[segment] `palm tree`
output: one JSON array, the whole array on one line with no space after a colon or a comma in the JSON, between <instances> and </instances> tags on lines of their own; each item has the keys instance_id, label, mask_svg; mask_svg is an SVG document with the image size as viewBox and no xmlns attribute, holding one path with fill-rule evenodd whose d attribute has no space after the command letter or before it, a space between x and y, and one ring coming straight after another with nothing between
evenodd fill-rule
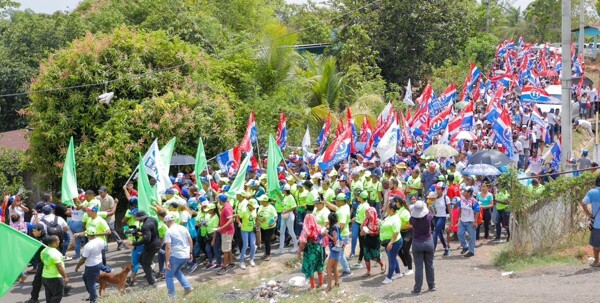
<instances>
[{"instance_id":1,"label":"palm tree","mask_svg":"<svg viewBox=\"0 0 600 303\"><path fill-rule=\"evenodd\" d=\"M269 38L259 51L258 56L258 72L257 79L265 93L273 92L277 86L288 77L298 56L293 47L297 39L297 33L289 33L286 27L281 22L268 27L267 34Z\"/></svg>"}]
</instances>

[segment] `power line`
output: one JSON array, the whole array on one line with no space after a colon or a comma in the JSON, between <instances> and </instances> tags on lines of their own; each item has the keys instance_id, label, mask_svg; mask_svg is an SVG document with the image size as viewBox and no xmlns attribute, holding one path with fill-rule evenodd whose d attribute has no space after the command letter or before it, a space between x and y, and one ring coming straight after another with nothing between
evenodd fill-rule
<instances>
[{"instance_id":1,"label":"power line","mask_svg":"<svg viewBox=\"0 0 600 303\"><path fill-rule=\"evenodd\" d=\"M96 83L47 89L23 92L21 93L13 93L0 95L0 98L22 96L34 94L38 94L58 91L84 88L104 85L134 78L139 78L179 68L185 66L192 64L190 62L160 69L152 70L148 72L140 74L130 75L119 78ZM218 57L223 58L223 56L231 55L240 52L245 49L260 49L261 46L272 42L281 39L300 33L318 26L320 24L314 24L280 36L247 46L243 46L228 52L217 54ZM340 15L334 17L327 20L328 23L337 19L339 19L377 3L381 2L383 0L374 0L374 1Z\"/></svg>"}]
</instances>

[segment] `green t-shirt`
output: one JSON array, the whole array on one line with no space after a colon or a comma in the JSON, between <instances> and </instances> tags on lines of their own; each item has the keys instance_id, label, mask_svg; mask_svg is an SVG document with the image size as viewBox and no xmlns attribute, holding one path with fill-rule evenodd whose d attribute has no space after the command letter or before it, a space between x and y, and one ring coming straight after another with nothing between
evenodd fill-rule
<instances>
[{"instance_id":1,"label":"green t-shirt","mask_svg":"<svg viewBox=\"0 0 600 303\"><path fill-rule=\"evenodd\" d=\"M42 278L58 278L62 277L56 265L60 264L64 267L63 256L60 251L55 248L49 247L44 248L40 254L40 257L44 265L43 268Z\"/></svg>"},{"instance_id":2,"label":"green t-shirt","mask_svg":"<svg viewBox=\"0 0 600 303\"><path fill-rule=\"evenodd\" d=\"M271 205L267 205L269 206L261 206L259 207L257 216L260 218L260 228L263 229L270 229L275 227L276 226L277 218L277 212L275 208Z\"/></svg>"},{"instance_id":3,"label":"green t-shirt","mask_svg":"<svg viewBox=\"0 0 600 303\"><path fill-rule=\"evenodd\" d=\"M375 190L375 184L372 179L370 180L366 180L366 178L363 182L363 186L365 190L369 193L369 198L372 199L373 199L373 193Z\"/></svg>"},{"instance_id":4,"label":"green t-shirt","mask_svg":"<svg viewBox=\"0 0 600 303\"><path fill-rule=\"evenodd\" d=\"M90 201L84 200L82 203L83 208L91 208L97 205L99 210L101 205L100 201L94 198Z\"/></svg>"},{"instance_id":5,"label":"green t-shirt","mask_svg":"<svg viewBox=\"0 0 600 303\"><path fill-rule=\"evenodd\" d=\"M313 214L316 218L317 224L321 226L327 226L328 224L328 217L330 213L330 211L327 207L323 207L319 212L319 210L315 208L313 212Z\"/></svg>"},{"instance_id":6,"label":"green t-shirt","mask_svg":"<svg viewBox=\"0 0 600 303\"><path fill-rule=\"evenodd\" d=\"M93 219L89 216L86 221L83 222L86 224L86 229L92 227L90 228L94 228L97 234L101 233L105 233L105 232L110 230L110 229L107 223L104 219L99 216L98 216L94 219ZM97 237L102 238L105 243L106 246L107 242L106 236L102 235Z\"/></svg>"},{"instance_id":7,"label":"green t-shirt","mask_svg":"<svg viewBox=\"0 0 600 303\"><path fill-rule=\"evenodd\" d=\"M180 224L180 213L177 211L167 211L167 214L170 215L174 218L174 221L176 224Z\"/></svg>"},{"instance_id":8,"label":"green t-shirt","mask_svg":"<svg viewBox=\"0 0 600 303\"><path fill-rule=\"evenodd\" d=\"M219 217L215 214L214 213L211 217L210 214L207 214L207 230L209 234L213 233L213 231L214 229L219 227Z\"/></svg>"},{"instance_id":9,"label":"green t-shirt","mask_svg":"<svg viewBox=\"0 0 600 303\"><path fill-rule=\"evenodd\" d=\"M381 197L380 193L384 192L383 191L383 186L381 181L379 181L373 184L375 184L375 189L373 193L373 197L372 195L371 198L375 203L380 203L382 198Z\"/></svg>"},{"instance_id":10,"label":"green t-shirt","mask_svg":"<svg viewBox=\"0 0 600 303\"><path fill-rule=\"evenodd\" d=\"M362 190L364 187L363 188L363 183L359 180L357 181L353 181L351 185L351 201L355 200L354 199L354 194L355 190L360 189Z\"/></svg>"},{"instance_id":11,"label":"green t-shirt","mask_svg":"<svg viewBox=\"0 0 600 303\"><path fill-rule=\"evenodd\" d=\"M337 209L336 213L338 217L338 220L339 224L345 224L345 225L341 232L341 237L345 237L349 236L349 229L350 217L351 213L349 205L345 204Z\"/></svg>"},{"instance_id":12,"label":"green t-shirt","mask_svg":"<svg viewBox=\"0 0 600 303\"><path fill-rule=\"evenodd\" d=\"M129 230L129 226L134 226L140 229L142 224L140 223L142 222L136 221L134 219L134 222L128 225L127 227ZM136 242L140 239L138 239L132 235L128 235L128 240L133 241L131 242Z\"/></svg>"},{"instance_id":13,"label":"green t-shirt","mask_svg":"<svg viewBox=\"0 0 600 303\"><path fill-rule=\"evenodd\" d=\"M369 203L365 202L362 203L361 202L357 209L356 221L358 224L362 224L366 216L366 210L370 208L370 207Z\"/></svg>"},{"instance_id":14,"label":"green t-shirt","mask_svg":"<svg viewBox=\"0 0 600 303\"><path fill-rule=\"evenodd\" d=\"M309 192L307 199L307 205L312 206L314 206L315 202L315 201L319 196L318 190L317 189L313 189L313 190Z\"/></svg>"},{"instance_id":15,"label":"green t-shirt","mask_svg":"<svg viewBox=\"0 0 600 303\"><path fill-rule=\"evenodd\" d=\"M399 216L396 215L392 216L388 216L381 222L380 227L380 238L382 242L390 241L395 233L399 234L402 226L401 221ZM401 236L398 236L396 242L400 240Z\"/></svg>"},{"instance_id":16,"label":"green t-shirt","mask_svg":"<svg viewBox=\"0 0 600 303\"><path fill-rule=\"evenodd\" d=\"M275 203L274 206L277 212L277 213L281 213L282 212L284 208L283 207L283 200L278 198L277 198Z\"/></svg>"},{"instance_id":17,"label":"green t-shirt","mask_svg":"<svg viewBox=\"0 0 600 303\"><path fill-rule=\"evenodd\" d=\"M305 208L307 204L310 192L306 190L302 190L304 191L298 193L298 200L297 198L298 206L298 210L303 211Z\"/></svg>"},{"instance_id":18,"label":"green t-shirt","mask_svg":"<svg viewBox=\"0 0 600 303\"><path fill-rule=\"evenodd\" d=\"M418 190L415 188L421 188L421 179L420 177L414 178L411 176L410 176L407 181L407 188L410 188L411 190L409 194L413 195L418 193Z\"/></svg>"},{"instance_id":19,"label":"green t-shirt","mask_svg":"<svg viewBox=\"0 0 600 303\"><path fill-rule=\"evenodd\" d=\"M202 222L200 221L204 220L206 224L206 222L208 219L208 213L199 212L197 216L197 222ZM201 224L200 227L200 234L203 238L204 237L207 235L207 227L205 224Z\"/></svg>"},{"instance_id":20,"label":"green t-shirt","mask_svg":"<svg viewBox=\"0 0 600 303\"><path fill-rule=\"evenodd\" d=\"M238 214L239 214L247 209L248 201L245 199L241 200L243 201L237 201L237 203L235 207L235 213Z\"/></svg>"},{"instance_id":21,"label":"green t-shirt","mask_svg":"<svg viewBox=\"0 0 600 303\"><path fill-rule=\"evenodd\" d=\"M409 224L410 216L411 218L410 212L411 211L407 210L404 206L397 211L397 216L400 218L402 226L405 226Z\"/></svg>"},{"instance_id":22,"label":"green t-shirt","mask_svg":"<svg viewBox=\"0 0 600 303\"><path fill-rule=\"evenodd\" d=\"M164 237L168 229L167 225L163 222L159 220L158 223L158 230L159 238L164 239Z\"/></svg>"},{"instance_id":23,"label":"green t-shirt","mask_svg":"<svg viewBox=\"0 0 600 303\"><path fill-rule=\"evenodd\" d=\"M132 214L130 209L129 209L126 211L125 218L127 218L127 225L129 226L133 226L137 222Z\"/></svg>"},{"instance_id":24,"label":"green t-shirt","mask_svg":"<svg viewBox=\"0 0 600 303\"><path fill-rule=\"evenodd\" d=\"M332 188L328 188L328 189L323 191L323 196L325 200L331 203L333 203L335 199L335 192Z\"/></svg>"},{"instance_id":25,"label":"green t-shirt","mask_svg":"<svg viewBox=\"0 0 600 303\"><path fill-rule=\"evenodd\" d=\"M340 188L340 184L339 181L335 181L331 186L331 188L332 188L334 192L338 189Z\"/></svg>"},{"instance_id":26,"label":"green t-shirt","mask_svg":"<svg viewBox=\"0 0 600 303\"><path fill-rule=\"evenodd\" d=\"M242 222L242 225L241 230L246 232L250 232L254 230L254 228L256 225L256 216L257 218L256 210L251 211L246 207L245 209L240 211L239 215Z\"/></svg>"},{"instance_id":27,"label":"green t-shirt","mask_svg":"<svg viewBox=\"0 0 600 303\"><path fill-rule=\"evenodd\" d=\"M284 197L283 202L283 206L282 211L286 211L291 209L297 206L293 196L292 195L288 195Z\"/></svg>"}]
</instances>

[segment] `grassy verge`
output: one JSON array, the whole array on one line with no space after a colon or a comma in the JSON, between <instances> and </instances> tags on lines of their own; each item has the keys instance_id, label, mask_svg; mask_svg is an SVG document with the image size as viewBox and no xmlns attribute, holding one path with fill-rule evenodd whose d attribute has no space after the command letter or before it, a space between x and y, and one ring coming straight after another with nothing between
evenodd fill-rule
<instances>
[{"instance_id":1,"label":"grassy verge","mask_svg":"<svg viewBox=\"0 0 600 303\"><path fill-rule=\"evenodd\" d=\"M580 232L568 238L561 244L559 248L548 252L540 252L529 254L516 250L510 245L509 245L495 255L492 261L493 265L505 271L522 271L528 269L559 265L575 265L585 263L586 255L585 249L587 246L587 241L588 233Z\"/></svg>"}]
</instances>

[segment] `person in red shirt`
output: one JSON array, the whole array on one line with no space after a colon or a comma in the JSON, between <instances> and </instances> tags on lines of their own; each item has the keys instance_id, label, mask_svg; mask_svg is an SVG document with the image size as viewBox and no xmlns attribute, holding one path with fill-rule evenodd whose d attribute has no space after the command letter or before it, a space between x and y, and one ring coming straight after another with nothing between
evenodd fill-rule
<instances>
[{"instance_id":1,"label":"person in red shirt","mask_svg":"<svg viewBox=\"0 0 600 303\"><path fill-rule=\"evenodd\" d=\"M232 244L233 238L235 231L235 227L233 224L233 210L232 206L228 202L228 198L226 194L221 194L218 198L219 202L222 207L220 215L220 219L219 228L215 229L215 232L219 233L221 237L221 250L223 253L223 263L221 268L217 273L220 275L227 273L228 269L233 260L232 249ZM215 240L213 239L212 247L215 245Z\"/></svg>"},{"instance_id":2,"label":"person in red shirt","mask_svg":"<svg viewBox=\"0 0 600 303\"><path fill-rule=\"evenodd\" d=\"M406 200L406 196L404 192L399 188L399 183L398 179L394 178L393 177L390 181L390 188L388 192L388 201L391 201L393 197L399 196L405 200Z\"/></svg>"},{"instance_id":3,"label":"person in red shirt","mask_svg":"<svg viewBox=\"0 0 600 303\"><path fill-rule=\"evenodd\" d=\"M454 232L454 237L458 231L458 209L454 203L451 203L451 219L450 226L446 230L446 240L449 246L451 238L450 234ZM449 174L447 178L448 182L448 187L446 193L447 196L452 200L457 197L460 198L460 189L459 185L454 182L454 175Z\"/></svg>"}]
</instances>

